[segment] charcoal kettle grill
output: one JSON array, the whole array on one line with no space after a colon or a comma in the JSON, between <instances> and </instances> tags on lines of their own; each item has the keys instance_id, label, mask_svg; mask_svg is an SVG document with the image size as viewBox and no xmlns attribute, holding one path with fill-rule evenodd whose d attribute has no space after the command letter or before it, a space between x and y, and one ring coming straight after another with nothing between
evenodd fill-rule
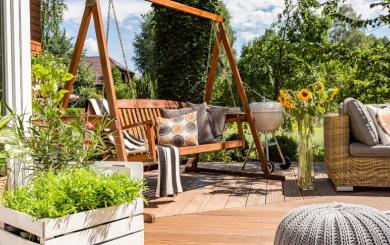
<instances>
[{"instance_id":1,"label":"charcoal kettle grill","mask_svg":"<svg viewBox=\"0 0 390 245\"><path fill-rule=\"evenodd\" d=\"M281 104L277 102L271 101L265 101L263 102L256 102L250 104L250 108L255 120L255 125L259 133L258 137L261 137L261 133L265 135L265 141L261 143L263 144L266 152L266 156L270 172L273 172L275 169L275 162L270 161L269 152L269 147L275 145L280 156L281 161L280 165L281 169L285 170L289 168L291 164L290 158L284 156L282 152L278 142L275 136L275 131L282 125L283 121L283 110ZM248 162L250 153L254 147L254 141L251 145L244 162L243 169L244 170L247 162ZM270 141L268 137L269 134L271 134L274 140Z\"/></svg>"}]
</instances>

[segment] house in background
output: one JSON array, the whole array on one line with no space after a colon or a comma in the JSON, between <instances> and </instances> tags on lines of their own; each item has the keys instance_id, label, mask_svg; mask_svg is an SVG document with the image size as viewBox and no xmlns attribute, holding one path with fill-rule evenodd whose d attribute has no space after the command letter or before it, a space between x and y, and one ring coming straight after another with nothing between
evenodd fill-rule
<instances>
[{"instance_id":1,"label":"house in background","mask_svg":"<svg viewBox=\"0 0 390 245\"><path fill-rule=\"evenodd\" d=\"M97 79L95 83L96 86L102 87L103 85L103 74L101 66L100 59L98 56L93 56L89 57L85 57L84 59L84 63L91 65L91 67L95 73ZM122 75L122 81L126 83L130 83L131 79L135 76L135 73L129 70L123 65L114 59L110 57L111 67L115 67L118 68Z\"/></svg>"}]
</instances>

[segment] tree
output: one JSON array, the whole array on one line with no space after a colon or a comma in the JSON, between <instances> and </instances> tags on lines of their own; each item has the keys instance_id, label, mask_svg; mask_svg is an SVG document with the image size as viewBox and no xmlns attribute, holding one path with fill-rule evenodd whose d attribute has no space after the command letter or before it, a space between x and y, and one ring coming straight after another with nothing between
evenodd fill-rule
<instances>
[{"instance_id":1,"label":"tree","mask_svg":"<svg viewBox=\"0 0 390 245\"><path fill-rule=\"evenodd\" d=\"M61 40L60 36L63 36L65 32L61 30L61 24L63 20L63 15L65 10L67 10L67 5L65 4L65 0L41 0L41 8L40 10L41 14L42 46L44 50L48 50L51 45L56 44L51 40Z\"/></svg>"},{"instance_id":2,"label":"tree","mask_svg":"<svg viewBox=\"0 0 390 245\"><path fill-rule=\"evenodd\" d=\"M103 97L103 91L99 89L95 86L95 82L97 78L91 66L91 65L81 62L79 65L76 76L72 93L79 96L79 98L71 103L71 107L85 107L86 103L87 103L88 99L97 99Z\"/></svg>"},{"instance_id":3,"label":"tree","mask_svg":"<svg viewBox=\"0 0 390 245\"><path fill-rule=\"evenodd\" d=\"M144 75L149 76L153 81L157 80L157 94L158 98L172 99L185 101L190 100L196 102L200 102L203 97L203 91L209 68L209 63L211 56L215 38L215 31L211 22L201 18L173 10L162 7L156 5L151 12L144 16L144 20L141 26L141 32L136 38L134 44L136 54L134 59L138 70ZM225 17L229 35L232 41L234 41L234 35L230 23L230 17L225 6L221 1L215 0L211 1L197 0L184 0L180 2L212 12L219 13ZM227 61L222 53L218 70L225 77L228 68Z\"/></svg>"},{"instance_id":4,"label":"tree","mask_svg":"<svg viewBox=\"0 0 390 245\"><path fill-rule=\"evenodd\" d=\"M242 55L239 61L239 67L247 87L250 100L261 100L260 94L267 95L271 98L276 99L280 89L294 89L298 87L308 86L316 80L324 80L328 87L336 86L341 89L339 99L342 100L347 97L354 97L365 103L382 103L389 100L390 46L387 38L380 39L373 36L368 36L362 29L340 20L333 15L326 14L328 10L321 12L321 7L316 1L308 0L299 0L294 4L286 0L285 9L276 24L263 35L243 47ZM350 6L336 6L339 10L334 10L352 18L359 18Z\"/></svg>"},{"instance_id":5,"label":"tree","mask_svg":"<svg viewBox=\"0 0 390 245\"><path fill-rule=\"evenodd\" d=\"M361 28L365 28L369 26L376 28L383 26L390 25L390 0L381 0L377 2L370 3L369 7L374 8L381 9L381 13L377 16L371 19L367 19L355 18L356 16L347 15L341 11L339 11L343 9L339 8L340 1L343 5L345 1L339 0L327 0L323 5L326 13L332 16L337 19L350 24L354 27Z\"/></svg>"},{"instance_id":6,"label":"tree","mask_svg":"<svg viewBox=\"0 0 390 245\"><path fill-rule=\"evenodd\" d=\"M156 78L156 73L154 52L155 48L155 27L153 19L153 12L150 12L143 16L143 20L141 24L141 31L137 36L136 34L135 40L133 44L135 51L135 55L133 59L138 70L143 74L148 74L152 78Z\"/></svg>"},{"instance_id":7,"label":"tree","mask_svg":"<svg viewBox=\"0 0 390 245\"><path fill-rule=\"evenodd\" d=\"M304 86L312 82L316 79L315 68L318 64L319 60L322 55L319 48L325 44L328 40L327 34L331 25L330 19L319 12L320 6L319 2L315 0L303 0L297 1L294 5L291 0L286 0L284 11L279 17L278 21L274 24L272 29L266 31L264 35L256 39L243 47L241 57L238 64L242 74L243 79L247 85L248 93L253 100L261 100L261 95L265 95L272 99L276 99L281 88L291 88L294 86Z\"/></svg>"}]
</instances>

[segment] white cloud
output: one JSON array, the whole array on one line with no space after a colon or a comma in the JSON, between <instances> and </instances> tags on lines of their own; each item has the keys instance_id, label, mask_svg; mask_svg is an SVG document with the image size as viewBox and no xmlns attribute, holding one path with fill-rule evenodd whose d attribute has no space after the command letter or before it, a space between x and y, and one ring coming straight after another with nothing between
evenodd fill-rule
<instances>
[{"instance_id":1,"label":"white cloud","mask_svg":"<svg viewBox=\"0 0 390 245\"><path fill-rule=\"evenodd\" d=\"M136 16L140 16L148 12L150 8L150 3L143 0L134 0L130 1L126 0L114 0L115 7L117 13L118 21L122 23L129 17ZM76 0L64 0L68 6L68 11L65 12L64 17L64 21L73 21L78 23L81 22L82 17L84 9L85 3L84 1ZM108 1L101 1L101 9L104 20L107 15Z\"/></svg>"},{"instance_id":2,"label":"white cloud","mask_svg":"<svg viewBox=\"0 0 390 245\"><path fill-rule=\"evenodd\" d=\"M94 55L98 54L98 45L96 40L92 38L89 38L85 40L85 42L84 46L87 51L88 55Z\"/></svg>"},{"instance_id":3,"label":"white cloud","mask_svg":"<svg viewBox=\"0 0 390 245\"><path fill-rule=\"evenodd\" d=\"M247 0L243 1L239 0L228 0L226 4L231 14L232 18L232 22L233 28L237 34L239 44L253 40L257 36L261 35L265 29L270 27L273 22L277 19L277 15L282 12L284 4L284 0Z\"/></svg>"}]
</instances>

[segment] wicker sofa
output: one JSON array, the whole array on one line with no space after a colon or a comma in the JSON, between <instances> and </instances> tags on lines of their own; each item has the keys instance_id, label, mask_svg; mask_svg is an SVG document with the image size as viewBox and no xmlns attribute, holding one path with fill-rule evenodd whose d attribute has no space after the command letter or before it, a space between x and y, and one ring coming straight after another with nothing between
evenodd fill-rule
<instances>
[{"instance_id":1,"label":"wicker sofa","mask_svg":"<svg viewBox=\"0 0 390 245\"><path fill-rule=\"evenodd\" d=\"M378 187L390 187L390 156L362 156L364 155L354 156L350 154L351 142L350 121L349 116L338 114L329 114L325 116L324 124L325 156L325 161L329 177L335 185L337 191L353 191L353 186Z\"/></svg>"}]
</instances>

